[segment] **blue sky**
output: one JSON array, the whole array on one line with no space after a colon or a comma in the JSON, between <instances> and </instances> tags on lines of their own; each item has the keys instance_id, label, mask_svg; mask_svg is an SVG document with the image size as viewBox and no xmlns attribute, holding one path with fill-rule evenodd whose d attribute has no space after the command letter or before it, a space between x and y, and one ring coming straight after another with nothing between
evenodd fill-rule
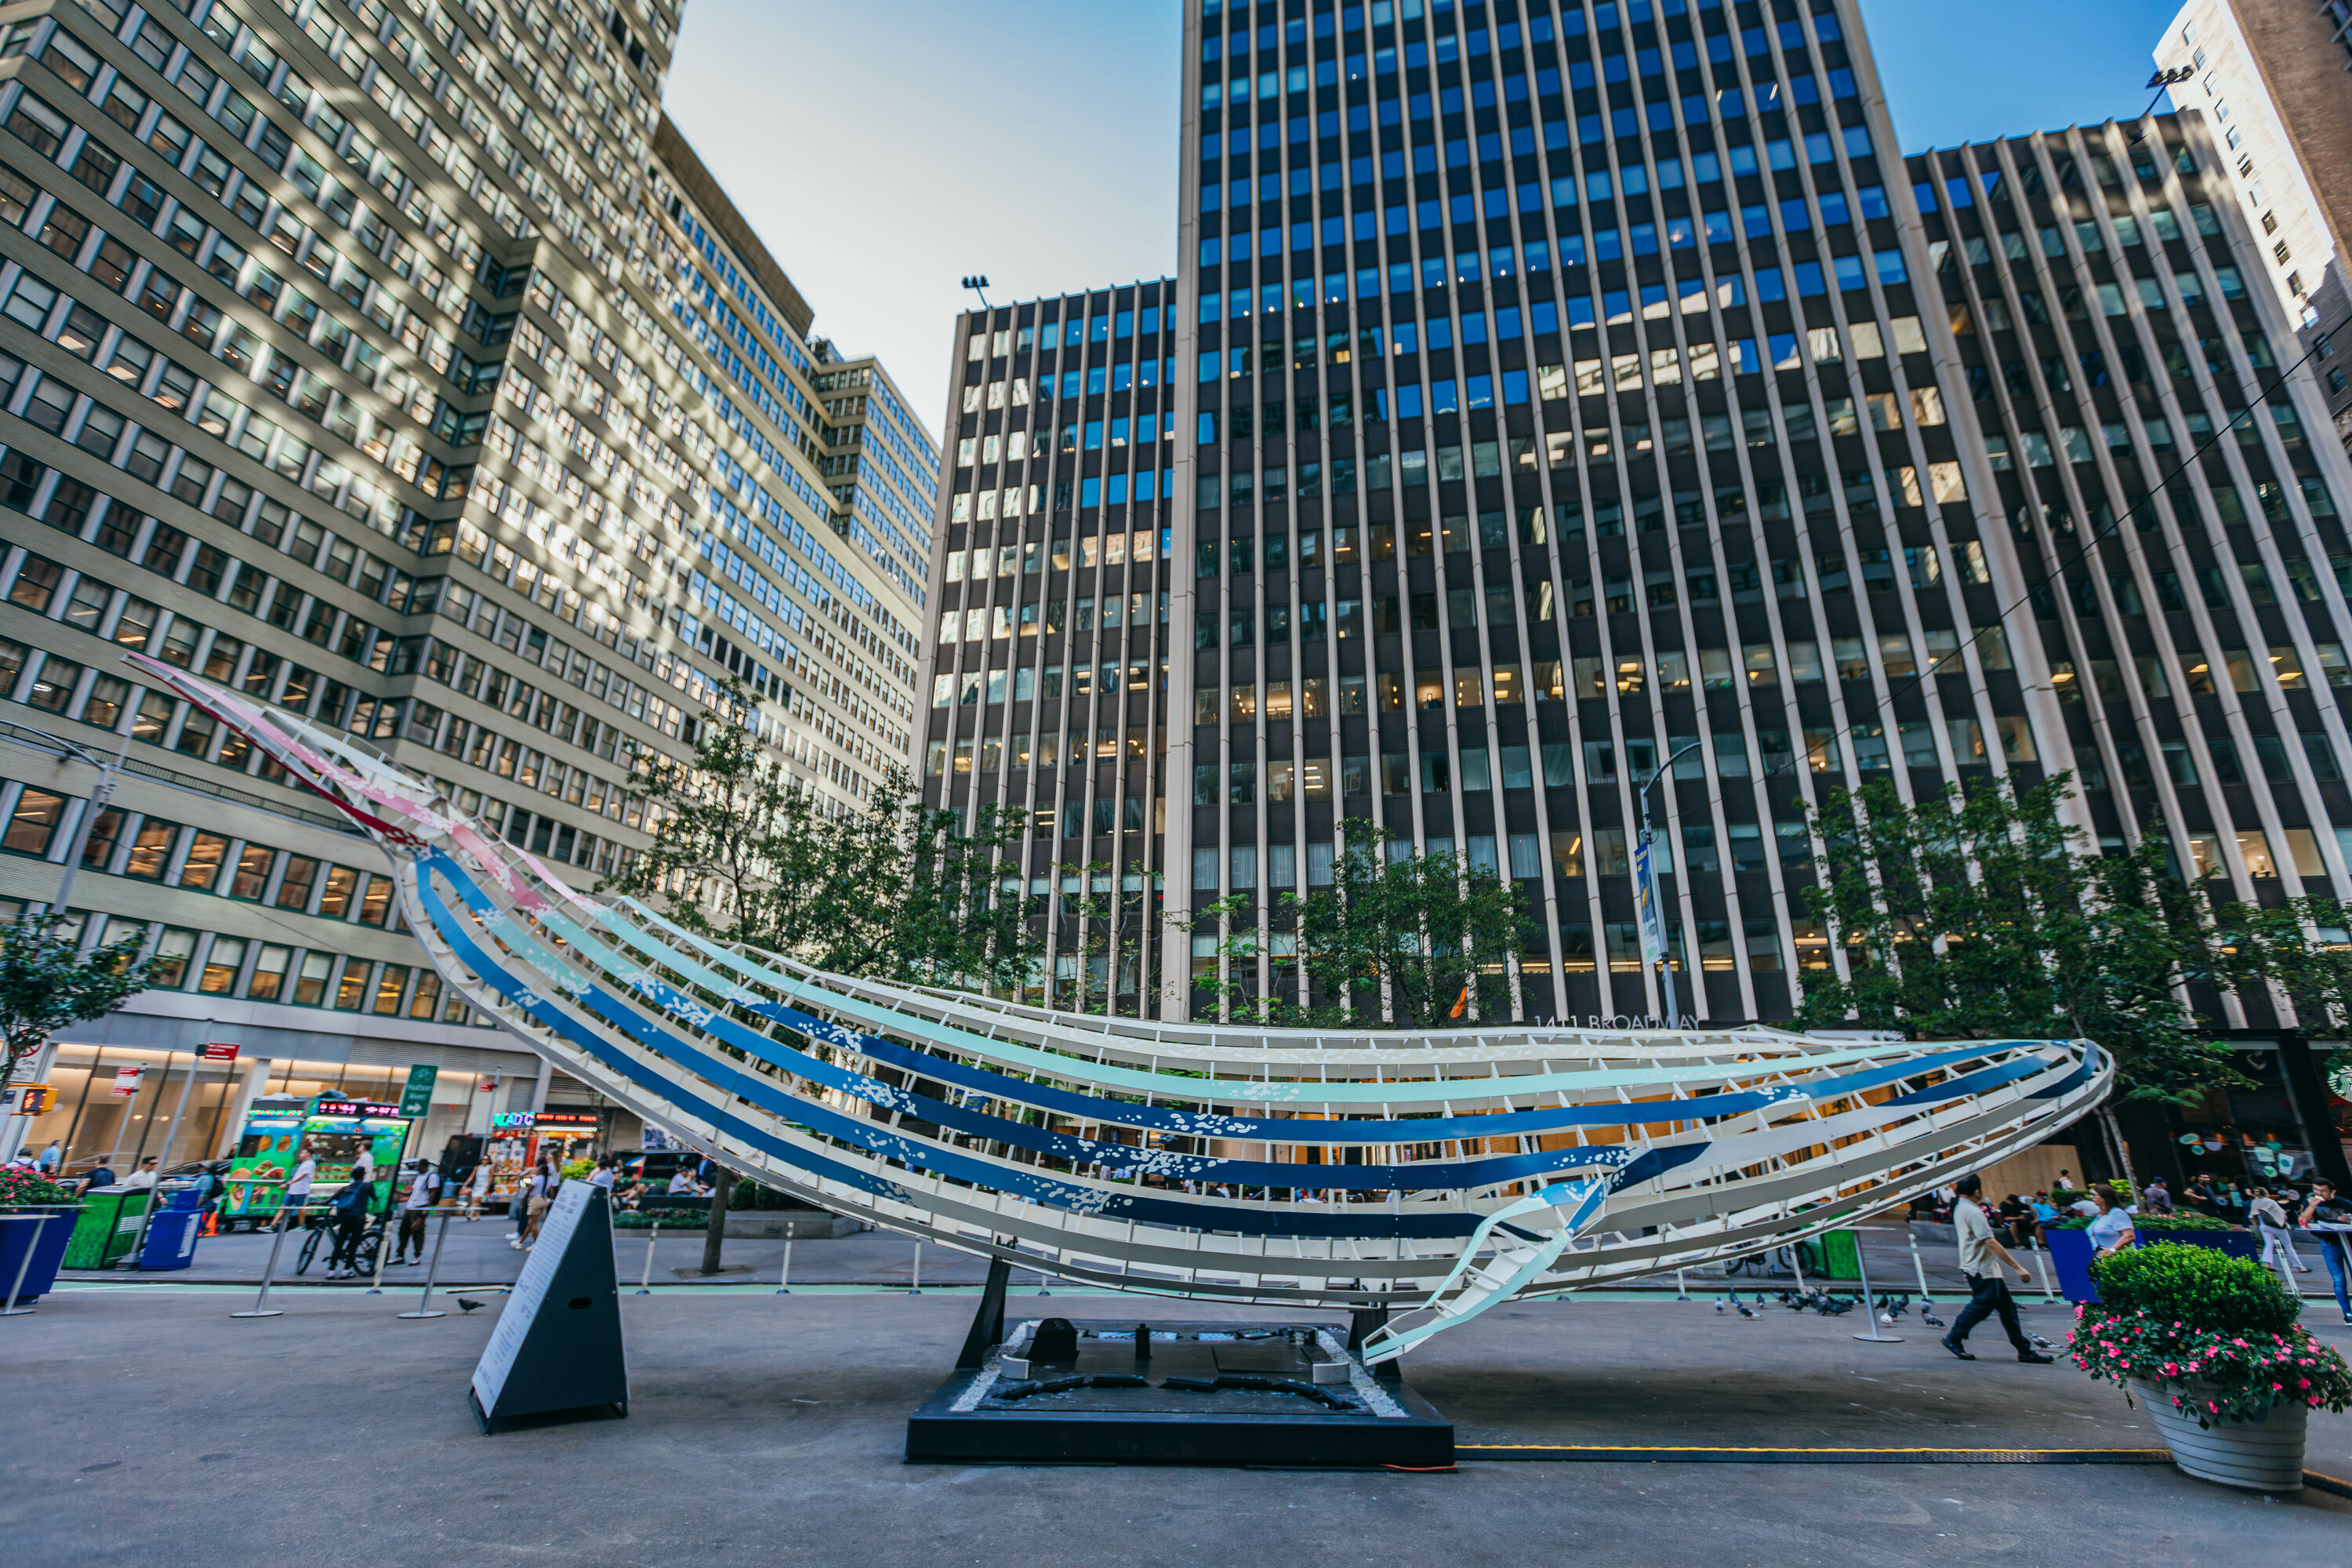
<instances>
[{"instance_id":1,"label":"blue sky","mask_svg":"<svg viewBox=\"0 0 2352 1568\"><path fill-rule=\"evenodd\" d=\"M927 427L940 428L961 275L985 272L993 302L1162 275L1174 269L1179 9L1171 0L689 0L669 89L668 110L816 310L816 330L851 353L879 353ZM2178 7L2177 0L1863 0L1898 133L1906 151L2136 114L2148 103L2149 47Z\"/></svg>"}]
</instances>

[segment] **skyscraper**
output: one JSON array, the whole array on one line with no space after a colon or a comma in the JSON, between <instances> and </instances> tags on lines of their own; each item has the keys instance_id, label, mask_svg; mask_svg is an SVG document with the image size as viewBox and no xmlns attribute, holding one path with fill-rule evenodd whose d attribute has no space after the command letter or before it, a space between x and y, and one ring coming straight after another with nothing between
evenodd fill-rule
<instances>
[{"instance_id":1,"label":"skyscraper","mask_svg":"<svg viewBox=\"0 0 2352 1568\"><path fill-rule=\"evenodd\" d=\"M2352 232L2352 3L2334 0L2314 6L2289 0L2190 0L2175 16L2152 51L2159 70L2189 73L2169 89L2175 106L2203 111L2220 144L2213 195L2234 195L2242 216L2258 233L2259 275L2270 283L2309 342L2352 321L2352 295L2344 275L2346 246ZM2352 389L2340 367L2329 367L2323 379L2340 437L2352 443Z\"/></svg>"},{"instance_id":2,"label":"skyscraper","mask_svg":"<svg viewBox=\"0 0 2352 1568\"><path fill-rule=\"evenodd\" d=\"M1656 1015L1657 973L1643 960L1630 872L1643 784L1651 795L1681 1008L1705 1020L1785 1016L1804 972L1838 962L1803 900L1815 853L1805 809L1828 789L1885 775L1914 800L1966 779L2077 772L2076 820L2105 843L2167 823L2184 869L2222 868L2244 895L2345 889L2338 689L2342 453L2303 434L2326 415L2315 361L2304 363L2202 121L2192 116L1905 160L1851 5L1203 4L1188 12L1174 359L1172 496L1162 487L1154 574L1169 595L1164 735L1139 752L1166 828L1137 868L1166 881L1160 929L1145 900L1129 919L1159 967L1115 1005L1176 1017L1208 1001L1187 974L1220 967L1215 932L1183 922L1213 898L1244 896L1262 939L1248 988L1296 994L1275 894L1328 880L1339 817L1368 816L1394 845L1452 850L1520 883L1533 916L1520 963L1476 999L1480 1016ZM1111 514L1089 433L1133 412L1043 328L1045 303L971 312L958 323L929 747L936 799L1070 800L1079 781L1034 739L1083 726L1063 670L1102 662L1097 590L1062 574L1137 536L1132 491ZM1034 890L1066 854L1067 813L1018 875ZM989 745L1032 766L1017 791ZM1036 401L1050 374L1082 406Z\"/></svg>"},{"instance_id":3,"label":"skyscraper","mask_svg":"<svg viewBox=\"0 0 2352 1568\"><path fill-rule=\"evenodd\" d=\"M889 385L879 366L816 351L810 307L659 107L678 10L666 2L584 8L567 0L131 5L22 6L0 30L1 504L0 715L108 758L126 748L128 774L91 831L72 900L88 939L142 933L165 982L119 1016L67 1035L61 1110L31 1135L73 1137L77 1161L139 1138L201 1041L235 1040L241 1061L205 1080L173 1156L219 1146L256 1092L334 1089L383 1099L413 1062L444 1069L424 1143L573 1091L439 988L357 838L288 787L243 743L125 672L119 653L138 648L373 742L438 781L452 801L589 884L647 840L631 754L683 755L708 710L751 726L821 798L852 810L908 752L937 453L893 402L887 467L846 485L828 466L845 428L874 428L825 409L831 377ZM23 727L0 739L1 892L14 908L49 903L86 817L93 772ZM147 1100L111 1099L101 1078L116 1063L149 1067Z\"/></svg>"}]
</instances>

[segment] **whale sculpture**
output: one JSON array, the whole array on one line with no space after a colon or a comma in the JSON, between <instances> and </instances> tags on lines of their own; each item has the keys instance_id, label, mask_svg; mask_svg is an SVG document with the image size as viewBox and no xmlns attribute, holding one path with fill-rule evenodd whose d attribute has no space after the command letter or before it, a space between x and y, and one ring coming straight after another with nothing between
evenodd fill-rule
<instances>
[{"instance_id":1,"label":"whale sculpture","mask_svg":"<svg viewBox=\"0 0 2352 1568\"><path fill-rule=\"evenodd\" d=\"M1427 1033L1331 1033L1070 1015L981 995L844 976L685 931L636 900L584 895L524 848L459 816L424 782L350 739L134 654L137 666L239 731L352 818L387 851L408 920L446 984L554 1065L692 1147L774 1189L897 1231L1073 1281L1173 1297L1402 1311L1367 1343L1366 1360L1385 1361L1501 1300L1559 1292L1759 1253L1842 1226L2037 1142L2095 1107L2109 1088L2113 1063L2089 1040L1832 1038L1755 1026L1662 1031L1509 1026Z\"/></svg>"}]
</instances>

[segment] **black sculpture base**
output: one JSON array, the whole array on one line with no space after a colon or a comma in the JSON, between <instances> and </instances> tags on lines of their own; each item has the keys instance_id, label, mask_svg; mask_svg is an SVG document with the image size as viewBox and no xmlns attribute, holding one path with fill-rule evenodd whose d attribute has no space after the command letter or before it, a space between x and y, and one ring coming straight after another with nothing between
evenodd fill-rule
<instances>
[{"instance_id":1,"label":"black sculpture base","mask_svg":"<svg viewBox=\"0 0 2352 1568\"><path fill-rule=\"evenodd\" d=\"M1369 1325L1360 1321L1349 1331L1318 1323L1042 1319L1005 1326L1000 1297L984 1300L961 1367L909 1417L906 1458L910 1463L1179 1463L1325 1468L1446 1468L1454 1463L1454 1425L1396 1378L1392 1365L1367 1371L1355 1351Z\"/></svg>"}]
</instances>

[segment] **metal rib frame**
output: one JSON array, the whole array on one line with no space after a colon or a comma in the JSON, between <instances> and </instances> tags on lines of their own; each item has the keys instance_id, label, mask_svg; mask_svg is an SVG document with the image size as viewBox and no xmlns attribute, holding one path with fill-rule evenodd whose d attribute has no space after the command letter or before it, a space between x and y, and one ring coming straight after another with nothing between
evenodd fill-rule
<instances>
[{"instance_id":1,"label":"metal rib frame","mask_svg":"<svg viewBox=\"0 0 2352 1568\"><path fill-rule=\"evenodd\" d=\"M1758 1027L1675 1032L1532 1028L1342 1035L1074 1016L966 994L828 974L780 956L698 938L635 900L584 897L525 850L455 815L420 781L359 744L134 654L131 661L244 733L385 847L410 921L446 983L547 1059L688 1144L775 1188L898 1231L1067 1279L1155 1294L1328 1307L1381 1304L1465 1316L1492 1303L1486 1294L1444 1296L1484 1247L1496 1249L1493 1300L1546 1294L1748 1255L1851 1222L2048 1136L2098 1103L2113 1068L2091 1041L1913 1041L1817 1037Z\"/></svg>"}]
</instances>

